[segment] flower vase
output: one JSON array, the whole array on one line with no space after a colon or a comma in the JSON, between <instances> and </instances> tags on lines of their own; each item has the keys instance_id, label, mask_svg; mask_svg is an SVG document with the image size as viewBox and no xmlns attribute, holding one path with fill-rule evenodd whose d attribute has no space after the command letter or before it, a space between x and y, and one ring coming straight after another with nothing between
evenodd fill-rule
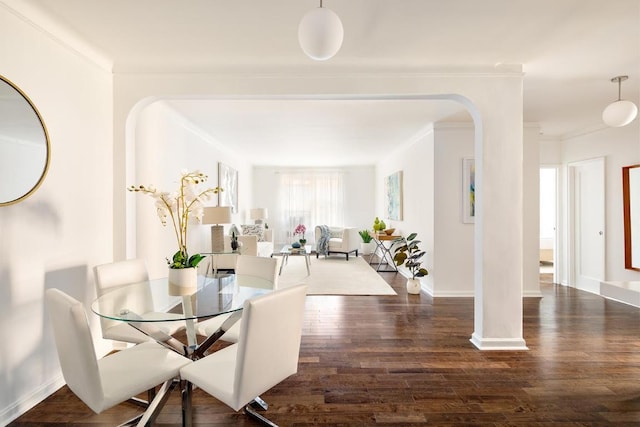
<instances>
[{"instance_id":1,"label":"flower vase","mask_svg":"<svg viewBox=\"0 0 640 427\"><path fill-rule=\"evenodd\" d=\"M302 248L303 247L304 247L306 243L306 239L300 239L299 242Z\"/></svg>"},{"instance_id":2,"label":"flower vase","mask_svg":"<svg viewBox=\"0 0 640 427\"><path fill-rule=\"evenodd\" d=\"M190 295L196 292L197 288L197 268L193 267L183 268L179 269L169 268L168 280L169 292L170 295L177 296Z\"/></svg>"},{"instance_id":3,"label":"flower vase","mask_svg":"<svg viewBox=\"0 0 640 427\"><path fill-rule=\"evenodd\" d=\"M416 278L408 278L406 284L407 292L410 294L420 294L421 288L421 284L420 279Z\"/></svg>"}]
</instances>

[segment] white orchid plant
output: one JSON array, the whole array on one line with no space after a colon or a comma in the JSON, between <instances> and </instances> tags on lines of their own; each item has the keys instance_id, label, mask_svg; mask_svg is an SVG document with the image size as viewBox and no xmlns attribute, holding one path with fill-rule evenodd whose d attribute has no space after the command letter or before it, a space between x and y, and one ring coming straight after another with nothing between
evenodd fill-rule
<instances>
[{"instance_id":1,"label":"white orchid plant","mask_svg":"<svg viewBox=\"0 0 640 427\"><path fill-rule=\"evenodd\" d=\"M194 219L200 223L204 213L204 203L224 189L219 186L202 190L198 187L207 180L208 176L198 171L182 171L178 191L173 193L158 191L153 185L147 186L141 185L128 187L128 191L144 193L154 198L158 216L163 226L167 225L169 218L174 230L178 244L178 251L173 255L172 260L166 259L170 268L178 269L194 267L205 257L199 253L189 256L187 248L187 231L190 220Z\"/></svg>"}]
</instances>

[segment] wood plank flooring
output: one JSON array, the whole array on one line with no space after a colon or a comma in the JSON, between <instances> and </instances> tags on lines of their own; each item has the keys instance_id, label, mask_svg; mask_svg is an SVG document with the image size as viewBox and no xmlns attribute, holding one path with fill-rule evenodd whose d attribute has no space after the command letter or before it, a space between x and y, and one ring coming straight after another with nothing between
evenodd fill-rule
<instances>
[{"instance_id":1,"label":"wood plank flooring","mask_svg":"<svg viewBox=\"0 0 640 427\"><path fill-rule=\"evenodd\" d=\"M392 273L380 273L397 292L398 296L309 296L307 301L298 374L291 377L262 396L271 405L266 416L283 426L640 426L640 309L552 283L549 276L541 275L542 298L526 298L524 304L524 337L530 351L478 351L469 341L473 328L473 300L469 298L432 298L425 294L408 296L404 288L404 277ZM124 421L137 412L137 407L124 403L97 416L64 387L11 424L16 427L73 425L112 426ZM241 413L236 413L198 389L194 391L195 426L253 426L257 424ZM179 394L174 393L157 421L159 426L180 426L181 412Z\"/></svg>"}]
</instances>

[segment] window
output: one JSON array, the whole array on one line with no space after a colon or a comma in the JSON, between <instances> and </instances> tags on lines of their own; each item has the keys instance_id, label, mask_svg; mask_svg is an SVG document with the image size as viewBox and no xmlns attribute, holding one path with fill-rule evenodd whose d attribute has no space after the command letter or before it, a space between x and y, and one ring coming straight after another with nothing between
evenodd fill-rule
<instances>
[{"instance_id":1,"label":"window","mask_svg":"<svg viewBox=\"0 0 640 427\"><path fill-rule=\"evenodd\" d=\"M337 226L343 225L344 219L344 172L336 171L288 171L280 173L280 192L279 196L281 217L275 238L277 242L290 242L302 236L293 237L293 231L298 224L304 224L307 229L305 237L309 243L314 243L314 226L323 224Z\"/></svg>"}]
</instances>

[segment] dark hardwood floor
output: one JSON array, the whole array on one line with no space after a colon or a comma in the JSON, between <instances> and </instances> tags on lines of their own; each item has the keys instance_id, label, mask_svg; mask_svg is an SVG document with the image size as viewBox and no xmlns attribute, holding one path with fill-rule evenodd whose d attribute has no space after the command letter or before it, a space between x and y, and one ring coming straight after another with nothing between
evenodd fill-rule
<instances>
[{"instance_id":1,"label":"dark hardwood floor","mask_svg":"<svg viewBox=\"0 0 640 427\"><path fill-rule=\"evenodd\" d=\"M552 283L548 276L541 275L542 298L526 298L524 304L524 337L530 351L479 351L469 341L473 328L473 300L469 298L432 298L425 294L408 296L404 288L404 277L391 273L381 273L397 292L398 296L308 296L298 375L291 377L262 396L271 406L266 416L282 426L421 426L640 426L640 309ZM64 387L9 425L16 427L66 425L113 426L137 413L137 408L126 402L97 416ZM236 413L199 390L194 390L195 426L253 426L257 424L241 413ZM157 421L160 426L180 426L181 414L179 394L174 392Z\"/></svg>"}]
</instances>

